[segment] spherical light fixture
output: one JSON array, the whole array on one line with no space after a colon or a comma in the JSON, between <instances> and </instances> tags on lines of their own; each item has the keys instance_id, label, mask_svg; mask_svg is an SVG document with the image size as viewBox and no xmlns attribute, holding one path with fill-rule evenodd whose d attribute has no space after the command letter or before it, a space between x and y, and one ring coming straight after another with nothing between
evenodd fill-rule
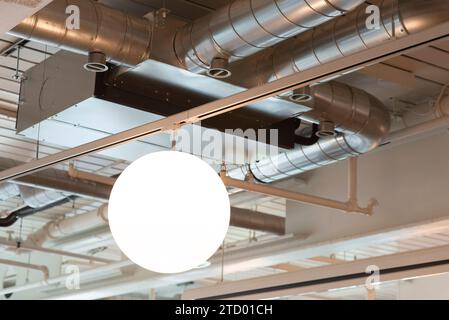
<instances>
[{"instance_id":1,"label":"spherical light fixture","mask_svg":"<svg viewBox=\"0 0 449 320\"><path fill-rule=\"evenodd\" d=\"M118 246L127 257L138 265L148 270L160 273L177 273L187 271L202 265L218 250L226 235L230 220L230 205L227 190L218 175L206 162L190 154L172 151L164 151L147 155L132 163L117 179L110 196L108 215L111 232Z\"/></svg>"}]
</instances>

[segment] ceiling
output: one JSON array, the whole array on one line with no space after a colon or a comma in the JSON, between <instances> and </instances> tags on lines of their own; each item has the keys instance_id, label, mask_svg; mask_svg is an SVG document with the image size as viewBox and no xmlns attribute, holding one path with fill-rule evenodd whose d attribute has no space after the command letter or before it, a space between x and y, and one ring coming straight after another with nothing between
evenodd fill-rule
<instances>
[{"instance_id":1,"label":"ceiling","mask_svg":"<svg viewBox=\"0 0 449 320\"><path fill-rule=\"evenodd\" d=\"M124 1L120 0L100 0L99 2L103 3L109 6L123 10L133 14L143 16L148 13L161 8L169 9L171 14L186 20L193 20L205 15L229 3L229 0L215 0L213 1L203 0L128 0Z\"/></svg>"},{"instance_id":2,"label":"ceiling","mask_svg":"<svg viewBox=\"0 0 449 320\"><path fill-rule=\"evenodd\" d=\"M342 77L340 81L364 89L385 102L393 116L402 116L410 114L426 117L432 109L432 104L445 84L449 84L449 41L443 41L437 44L402 55L379 64ZM14 114L17 106L20 89L20 81L15 77L54 54L58 49L31 42L22 45L19 60L17 50L9 50L18 41L14 37L3 35L0 39L0 52L8 52L0 56L0 156L25 162L61 151L64 148L41 141L38 142L16 134ZM225 274L224 281L232 281L309 268L378 256L445 245L449 245L449 223L447 229L379 244L364 245L359 248L337 252L325 257L313 257L267 268L259 268L249 271ZM166 6L172 14L187 20L196 19L226 4L229 0L198 0L194 1L184 0L101 0L106 4L142 16L151 11ZM12 227L0 230L0 237L24 238L52 220L83 214L95 210L103 204L100 200L79 199L73 202L48 210L27 218ZM115 176L124 170L129 163L102 155L94 154L77 159L77 167L81 170L107 176ZM286 199L258 197L237 206L284 217L286 208ZM264 239L273 239L275 236L260 232L231 227L225 242L228 247L233 247ZM366 295L365 288L351 288L346 290L309 294L304 298L317 299L364 299ZM0 215L23 205L19 197L0 203ZM396 284L388 284L380 289L378 297L382 299L390 299L396 295ZM120 252L112 242L107 250L96 254L103 257L113 257L120 258ZM60 169L67 170L68 164L58 165ZM207 281L216 282L223 280L218 278ZM430 108L426 111L426 103ZM287 297L293 299L300 297Z\"/></svg>"},{"instance_id":3,"label":"ceiling","mask_svg":"<svg viewBox=\"0 0 449 320\"><path fill-rule=\"evenodd\" d=\"M422 104L437 97L443 86L449 83L449 41L445 40L428 47L410 52L383 62L375 66L369 67L364 70L345 76L342 80L351 85L364 89L377 97L390 107L392 112L406 112L411 109L412 110Z\"/></svg>"}]
</instances>

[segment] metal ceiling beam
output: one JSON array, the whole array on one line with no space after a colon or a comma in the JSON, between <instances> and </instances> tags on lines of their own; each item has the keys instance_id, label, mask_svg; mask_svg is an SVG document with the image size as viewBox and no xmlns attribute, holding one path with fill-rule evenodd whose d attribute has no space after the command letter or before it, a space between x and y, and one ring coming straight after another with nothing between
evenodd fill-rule
<instances>
[{"instance_id":1,"label":"metal ceiling beam","mask_svg":"<svg viewBox=\"0 0 449 320\"><path fill-rule=\"evenodd\" d=\"M57 286L66 281L71 275L70 273L51 278L46 281L41 281L29 283L25 284L26 285L11 288L7 288L0 290L0 295L5 294L15 293L30 290L36 290L48 285L49 286ZM81 279L86 279L93 276L98 275L104 275L133 265L132 261L126 260L122 261L114 262L98 267L80 272Z\"/></svg>"},{"instance_id":2,"label":"metal ceiling beam","mask_svg":"<svg viewBox=\"0 0 449 320\"><path fill-rule=\"evenodd\" d=\"M37 271L41 273L42 273L44 280L47 280L49 277L49 271L47 266L41 265L37 265L28 263L24 263L19 261L0 259L0 264L10 266L17 268L22 268L28 270L28 269Z\"/></svg>"},{"instance_id":3,"label":"metal ceiling beam","mask_svg":"<svg viewBox=\"0 0 449 320\"><path fill-rule=\"evenodd\" d=\"M225 266L223 270L225 275L252 270L261 267L268 267L278 264L307 259L318 256L328 256L336 252L347 251L376 243L381 243L414 237L425 234L441 232L449 227L449 219L443 219L438 221L429 221L394 229L386 229L381 232L362 235L350 238L346 237L310 245L304 244L304 237L292 236L281 237L274 240L254 242L244 247L227 248L225 258ZM183 274L171 275L157 275L147 272L139 273L127 278L111 279L106 283L101 282L82 284L82 289L75 292L59 292L48 298L69 299L98 299L154 288L166 287L167 283L181 283L214 277L222 271L222 252L218 252L210 261L211 265L206 268L193 270Z\"/></svg>"},{"instance_id":4,"label":"metal ceiling beam","mask_svg":"<svg viewBox=\"0 0 449 320\"><path fill-rule=\"evenodd\" d=\"M109 264L117 261L102 258L93 256L90 256L69 252L54 249L39 247L26 242L20 244L20 249L27 251L34 251L46 253L54 255L57 255L65 257L69 257L87 261L100 262L98 263ZM18 246L17 242L4 238L0 238L0 245L13 249L17 250Z\"/></svg>"},{"instance_id":5,"label":"metal ceiling beam","mask_svg":"<svg viewBox=\"0 0 449 320\"><path fill-rule=\"evenodd\" d=\"M48 168L50 169L43 170L35 174L20 177L12 181L17 184L26 186L59 191L68 193L74 195L78 195L84 197L96 199L101 201L108 200L112 187L109 185L97 182L87 182L81 179L70 177L68 173L65 171L53 168ZM15 166L19 166L24 163L0 157L0 170L7 170Z\"/></svg>"},{"instance_id":6,"label":"metal ceiling beam","mask_svg":"<svg viewBox=\"0 0 449 320\"><path fill-rule=\"evenodd\" d=\"M317 67L297 74L292 75L220 100L215 101L172 116L95 141L52 155L25 164L0 173L0 182L30 174L56 164L109 148L147 136L169 131L189 123L195 123L231 111L242 108L247 105L256 102L322 81L331 79L367 66L375 64L418 48L427 46L443 39L449 37L449 23L445 23L423 32L392 41L386 42L382 45Z\"/></svg>"},{"instance_id":7,"label":"metal ceiling beam","mask_svg":"<svg viewBox=\"0 0 449 320\"><path fill-rule=\"evenodd\" d=\"M436 248L427 249L378 257L304 270L259 278L226 283L214 286L189 290L184 293L183 298L188 300L197 299L265 299L317 292L322 292L332 289L365 285L372 271L367 272L368 266L377 266L380 272L379 277L379 282L395 281L410 278L432 275L449 272L449 245Z\"/></svg>"}]
</instances>

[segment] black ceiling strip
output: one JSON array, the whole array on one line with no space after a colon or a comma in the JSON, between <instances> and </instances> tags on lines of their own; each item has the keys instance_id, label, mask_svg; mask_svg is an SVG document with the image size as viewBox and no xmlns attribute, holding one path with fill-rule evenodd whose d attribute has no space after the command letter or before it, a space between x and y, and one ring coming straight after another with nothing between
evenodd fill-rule
<instances>
[{"instance_id":1,"label":"black ceiling strip","mask_svg":"<svg viewBox=\"0 0 449 320\"><path fill-rule=\"evenodd\" d=\"M300 282L263 288L239 292L220 295L203 298L198 300L233 299L233 298L237 299L242 296L253 295L276 291L300 288L315 285L325 284L340 281L357 279L362 278L366 278L370 275L366 273L354 273L356 274L351 274L327 278ZM423 268L427 268L449 264L449 259L445 259L447 260L442 260L418 264L392 268L386 269L380 271L380 276L387 274L413 270Z\"/></svg>"}]
</instances>

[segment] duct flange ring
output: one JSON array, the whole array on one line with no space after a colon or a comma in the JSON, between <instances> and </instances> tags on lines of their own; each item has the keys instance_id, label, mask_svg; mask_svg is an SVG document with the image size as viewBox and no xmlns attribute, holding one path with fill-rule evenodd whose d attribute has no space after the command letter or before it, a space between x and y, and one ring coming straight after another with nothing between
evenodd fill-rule
<instances>
[{"instance_id":1,"label":"duct flange ring","mask_svg":"<svg viewBox=\"0 0 449 320\"><path fill-rule=\"evenodd\" d=\"M319 128L316 134L318 137L323 138L336 136L335 125L332 121L325 120L321 120L323 121L320 121Z\"/></svg>"},{"instance_id":2,"label":"duct flange ring","mask_svg":"<svg viewBox=\"0 0 449 320\"><path fill-rule=\"evenodd\" d=\"M219 57L212 59L211 65L208 71L207 70L207 75L213 78L220 79L229 78L232 74L228 69L228 60L224 58Z\"/></svg>"},{"instance_id":3,"label":"duct flange ring","mask_svg":"<svg viewBox=\"0 0 449 320\"><path fill-rule=\"evenodd\" d=\"M306 87L307 88L302 88L294 90L289 96L288 98L293 102L298 103L303 103L308 102L312 100L312 97L310 93L310 88Z\"/></svg>"},{"instance_id":4,"label":"duct flange ring","mask_svg":"<svg viewBox=\"0 0 449 320\"><path fill-rule=\"evenodd\" d=\"M307 94L294 93L289 96L289 100L290 100L297 103L302 103L307 102L312 100L312 98L311 96Z\"/></svg>"},{"instance_id":5,"label":"duct flange ring","mask_svg":"<svg viewBox=\"0 0 449 320\"><path fill-rule=\"evenodd\" d=\"M102 72L106 72L109 69L106 63L106 57L104 53L100 52L90 52L88 56L88 62L84 65L84 69L88 71L98 73Z\"/></svg>"}]
</instances>

